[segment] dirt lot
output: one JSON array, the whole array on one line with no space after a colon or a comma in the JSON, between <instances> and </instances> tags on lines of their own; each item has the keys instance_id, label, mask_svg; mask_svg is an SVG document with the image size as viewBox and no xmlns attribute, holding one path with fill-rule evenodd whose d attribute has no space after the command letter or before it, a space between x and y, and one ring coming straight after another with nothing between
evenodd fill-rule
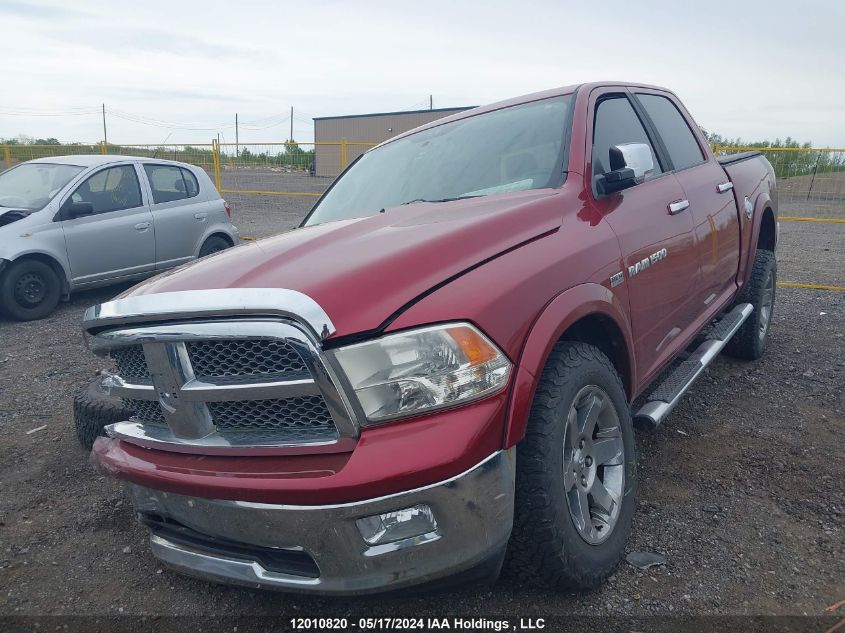
<instances>
[{"instance_id":1,"label":"dirt lot","mask_svg":"<svg viewBox=\"0 0 845 633\"><path fill-rule=\"evenodd\" d=\"M82 346L78 327L85 307L109 298L121 288L80 294L45 321L23 324L0 321L0 614L195 615L291 614L311 616L329 613L489 616L494 613L615 615L686 614L822 614L824 607L845 596L845 293L780 288L771 333L771 345L762 362L752 364L719 358L661 429L639 434L640 492L630 549L658 552L667 557L667 565L642 572L624 564L601 590L583 595L564 595L523 587L503 579L491 588L469 588L432 596L344 600L315 599L212 585L163 570L148 552L145 530L135 523L119 483L95 475L73 434L70 407L73 391L92 377L99 364ZM843 286L843 233L816 226L799 233L783 227L781 278L808 281L824 278ZM238 216L245 233L266 234L291 226L312 203L282 199L273 214L242 208Z\"/></svg>"}]
</instances>

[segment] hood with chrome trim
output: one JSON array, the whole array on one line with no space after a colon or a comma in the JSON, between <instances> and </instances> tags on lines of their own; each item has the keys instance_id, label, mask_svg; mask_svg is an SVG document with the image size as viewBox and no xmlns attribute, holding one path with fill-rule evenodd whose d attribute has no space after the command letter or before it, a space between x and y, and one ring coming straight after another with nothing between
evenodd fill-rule
<instances>
[{"instance_id":1,"label":"hood with chrome trim","mask_svg":"<svg viewBox=\"0 0 845 633\"><path fill-rule=\"evenodd\" d=\"M325 310L337 328L336 337L375 329L398 310L433 287L501 253L559 228L562 218L560 190L535 190L441 203L418 203L390 209L374 216L301 228L219 253L153 278L127 291L121 297L188 290L243 288L284 288L299 291L311 297Z\"/></svg>"}]
</instances>

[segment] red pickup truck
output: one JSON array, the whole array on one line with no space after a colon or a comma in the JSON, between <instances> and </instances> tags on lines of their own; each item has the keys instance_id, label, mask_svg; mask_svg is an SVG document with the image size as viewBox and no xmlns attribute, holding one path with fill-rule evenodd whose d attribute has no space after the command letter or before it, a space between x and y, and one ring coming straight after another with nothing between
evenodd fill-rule
<instances>
[{"instance_id":1,"label":"red pickup truck","mask_svg":"<svg viewBox=\"0 0 845 633\"><path fill-rule=\"evenodd\" d=\"M114 370L77 399L77 430L100 471L126 481L138 518L150 528L152 552L175 570L219 581L322 594L365 593L458 579L496 578L503 565L517 578L546 587L592 588L615 570L630 535L637 482L632 420L658 425L720 350L752 360L763 354L775 298L777 198L772 167L756 152L716 159L694 121L673 93L653 86L599 83L554 89L467 111L402 134L365 153L334 182L297 229L219 254L156 277L85 313L84 330L93 352L113 358Z\"/></svg>"}]
</instances>

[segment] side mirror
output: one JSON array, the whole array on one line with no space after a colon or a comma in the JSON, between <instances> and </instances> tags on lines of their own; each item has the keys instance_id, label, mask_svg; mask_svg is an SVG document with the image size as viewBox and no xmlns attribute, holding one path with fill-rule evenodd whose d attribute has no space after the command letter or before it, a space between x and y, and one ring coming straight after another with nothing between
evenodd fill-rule
<instances>
[{"instance_id":1,"label":"side mirror","mask_svg":"<svg viewBox=\"0 0 845 633\"><path fill-rule=\"evenodd\" d=\"M610 165L611 170L603 175L600 182L603 193L609 193L621 190L643 182L646 176L654 171L654 163L650 147L643 143L628 143L610 147L609 151Z\"/></svg>"},{"instance_id":2,"label":"side mirror","mask_svg":"<svg viewBox=\"0 0 845 633\"><path fill-rule=\"evenodd\" d=\"M64 215L65 219L72 219L84 216L93 215L94 211L93 204L89 202L71 202L65 206L65 211Z\"/></svg>"}]
</instances>

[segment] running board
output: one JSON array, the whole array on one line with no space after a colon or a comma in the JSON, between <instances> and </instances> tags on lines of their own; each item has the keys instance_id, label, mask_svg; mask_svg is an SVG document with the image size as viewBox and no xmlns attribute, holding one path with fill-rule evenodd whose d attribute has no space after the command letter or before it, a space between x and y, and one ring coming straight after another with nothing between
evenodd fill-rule
<instances>
[{"instance_id":1,"label":"running board","mask_svg":"<svg viewBox=\"0 0 845 633\"><path fill-rule=\"evenodd\" d=\"M674 408L693 383L720 352L754 310L751 303L744 303L738 305L721 317L717 323L707 332L705 340L659 384L654 389L646 398L646 402L633 416L652 426L658 426Z\"/></svg>"}]
</instances>

